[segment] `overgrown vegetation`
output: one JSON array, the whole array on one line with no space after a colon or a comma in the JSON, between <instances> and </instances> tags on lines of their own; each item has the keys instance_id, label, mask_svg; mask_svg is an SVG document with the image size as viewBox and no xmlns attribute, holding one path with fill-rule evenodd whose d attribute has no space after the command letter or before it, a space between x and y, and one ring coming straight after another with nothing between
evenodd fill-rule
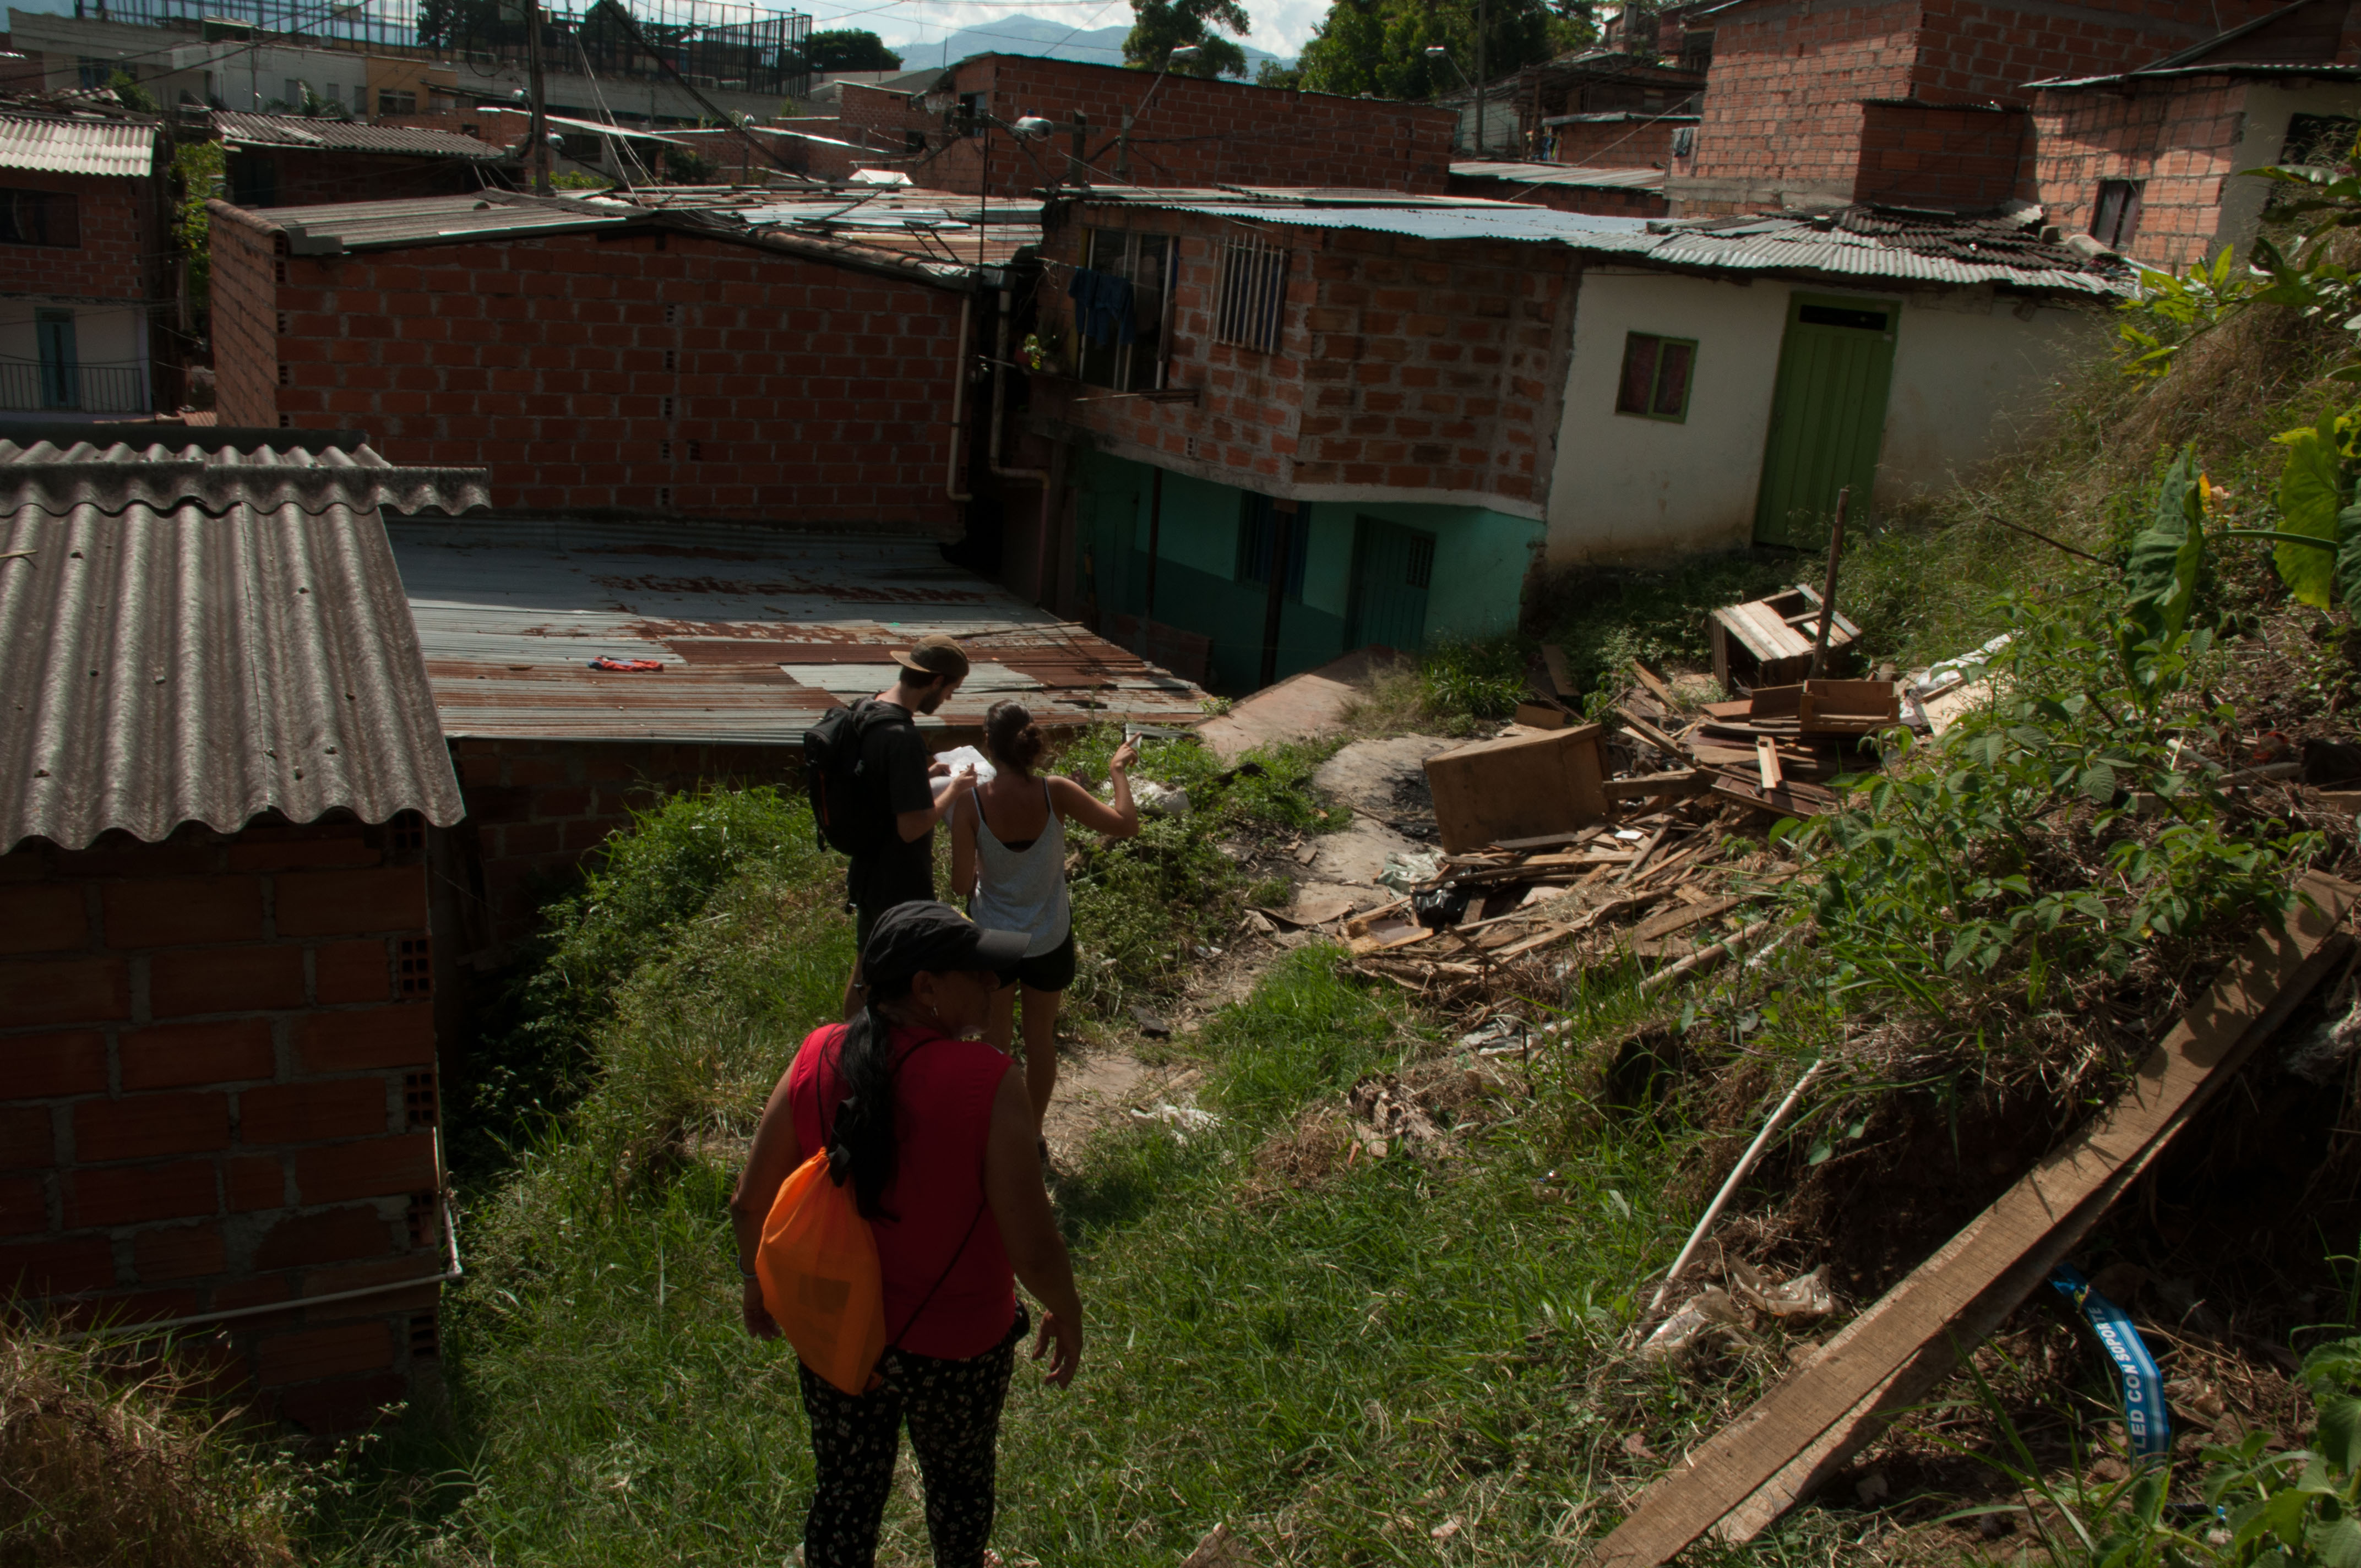
<instances>
[{"instance_id":1,"label":"overgrown vegetation","mask_svg":"<svg viewBox=\"0 0 2361 1568\"><path fill-rule=\"evenodd\" d=\"M301 1500L293 1467L255 1453L225 1433L188 1377L164 1367L115 1364L93 1341L69 1346L16 1326L0 1334L0 1568L73 1563L137 1563L150 1568L274 1568L295 1561L287 1541L286 1515Z\"/></svg>"}]
</instances>

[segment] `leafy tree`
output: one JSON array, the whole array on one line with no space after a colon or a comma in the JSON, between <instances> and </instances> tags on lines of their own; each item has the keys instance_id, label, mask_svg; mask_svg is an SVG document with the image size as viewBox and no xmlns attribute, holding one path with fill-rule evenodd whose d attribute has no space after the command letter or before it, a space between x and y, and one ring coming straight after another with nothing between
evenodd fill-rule
<instances>
[{"instance_id":1,"label":"leafy tree","mask_svg":"<svg viewBox=\"0 0 2361 1568\"><path fill-rule=\"evenodd\" d=\"M1303 87L1323 93L1420 101L1466 90L1478 71L1477 0L1448 0L1431 5L1410 0L1336 0L1297 62ZM1485 0L1481 70L1493 80L1578 46L1592 35L1587 22L1572 9L1555 9L1544 0ZM1448 50L1448 61L1430 59L1424 50L1438 44Z\"/></svg>"},{"instance_id":2,"label":"leafy tree","mask_svg":"<svg viewBox=\"0 0 2361 1568\"><path fill-rule=\"evenodd\" d=\"M1136 22L1124 45L1125 62L1133 68L1155 71L1164 68L1172 49L1193 45L1202 51L1198 60L1173 64L1174 73L1207 78L1226 75L1243 79L1247 74L1243 49L1213 30L1215 27L1234 35L1245 37L1250 29L1249 16L1238 0L1132 0Z\"/></svg>"},{"instance_id":3,"label":"leafy tree","mask_svg":"<svg viewBox=\"0 0 2361 1568\"><path fill-rule=\"evenodd\" d=\"M498 0L419 0L415 26L420 43L426 47L465 49L470 46L487 47L523 41L524 32L522 21L503 21Z\"/></svg>"},{"instance_id":4,"label":"leafy tree","mask_svg":"<svg viewBox=\"0 0 2361 1568\"><path fill-rule=\"evenodd\" d=\"M816 32L808 36L803 51L811 71L895 71L903 67L903 58L886 48L876 32L862 29L844 28Z\"/></svg>"},{"instance_id":5,"label":"leafy tree","mask_svg":"<svg viewBox=\"0 0 2361 1568\"><path fill-rule=\"evenodd\" d=\"M178 186L171 228L174 242L185 263L189 304L192 312L202 312L208 306L211 255L208 200L223 193L226 155L220 141L182 142L172 153L172 169Z\"/></svg>"},{"instance_id":6,"label":"leafy tree","mask_svg":"<svg viewBox=\"0 0 2361 1568\"><path fill-rule=\"evenodd\" d=\"M1256 78L1257 84L1264 87L1292 90L1301 89L1303 83L1303 72L1299 66L1286 66L1275 60L1265 60L1259 63Z\"/></svg>"},{"instance_id":7,"label":"leafy tree","mask_svg":"<svg viewBox=\"0 0 2361 1568\"><path fill-rule=\"evenodd\" d=\"M153 96L143 88L126 71L117 69L108 79L105 85L124 106L139 113L161 114L160 106Z\"/></svg>"}]
</instances>

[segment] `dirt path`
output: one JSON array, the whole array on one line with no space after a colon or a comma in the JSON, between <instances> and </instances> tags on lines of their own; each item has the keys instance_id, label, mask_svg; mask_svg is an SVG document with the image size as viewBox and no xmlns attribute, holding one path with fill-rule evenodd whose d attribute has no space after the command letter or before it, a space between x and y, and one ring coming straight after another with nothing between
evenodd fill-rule
<instances>
[{"instance_id":1,"label":"dirt path","mask_svg":"<svg viewBox=\"0 0 2361 1568\"><path fill-rule=\"evenodd\" d=\"M1351 742L1315 773L1313 784L1327 798L1354 808L1355 820L1345 830L1315 838L1308 862L1284 854L1249 866L1250 877L1287 876L1295 888L1292 908L1308 909L1316 903L1347 899L1355 909L1371 908L1393 895L1376 883L1389 856L1432 849L1433 813L1422 767L1426 757L1456 742L1437 737L1416 735ZM1057 1164L1070 1163L1101 1127L1161 1105L1190 1106L1202 1073L1184 1063L1152 1065L1137 1054L1145 1036L1128 1030L1103 1046L1061 1040L1059 1083L1045 1121L1043 1135ZM1335 939L1337 927L1254 929L1251 918L1234 932L1219 955L1199 965L1178 997L1162 1005L1159 1015L1183 1047L1207 1017L1249 994L1265 971L1287 951L1310 942Z\"/></svg>"}]
</instances>

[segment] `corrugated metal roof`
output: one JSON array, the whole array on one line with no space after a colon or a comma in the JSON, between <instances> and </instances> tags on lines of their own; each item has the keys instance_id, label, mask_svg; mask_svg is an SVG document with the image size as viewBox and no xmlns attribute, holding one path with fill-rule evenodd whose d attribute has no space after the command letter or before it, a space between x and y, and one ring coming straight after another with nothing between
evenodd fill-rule
<instances>
[{"instance_id":1,"label":"corrugated metal roof","mask_svg":"<svg viewBox=\"0 0 2361 1568\"><path fill-rule=\"evenodd\" d=\"M341 807L374 823L410 809L447 826L464 811L435 718L414 630L377 506L389 494L458 508L480 500L481 476L453 485L445 474L405 475L367 449L304 456L205 446L0 446L0 850L34 837L78 849L114 828L156 842L187 821L231 832L267 811L303 823ZM138 477L95 477L118 467Z\"/></svg>"},{"instance_id":2,"label":"corrugated metal roof","mask_svg":"<svg viewBox=\"0 0 2361 1568\"><path fill-rule=\"evenodd\" d=\"M379 126L330 118L215 110L212 118L225 144L236 148L267 147L275 148L494 160L508 158L507 150L471 137L430 128Z\"/></svg>"},{"instance_id":3,"label":"corrugated metal roof","mask_svg":"<svg viewBox=\"0 0 2361 1568\"><path fill-rule=\"evenodd\" d=\"M2318 77L2329 80L2361 80L2361 64L2224 61L2174 68L2149 69L2117 74L2070 79L2048 79L2026 83L2027 89L2067 89L2085 87L2122 85L2148 81L2164 81L2218 75L2268 77Z\"/></svg>"},{"instance_id":4,"label":"corrugated metal roof","mask_svg":"<svg viewBox=\"0 0 2361 1568\"><path fill-rule=\"evenodd\" d=\"M751 525L473 520L397 520L389 525L445 731L455 736L795 743L818 712L893 683L892 651L936 630L963 638L977 672L930 724L976 726L999 697L1017 694L1044 723L1076 724L1111 718L1182 723L1202 717L1200 688L944 561L930 540L793 533ZM662 673L603 674L588 668L599 656L659 660Z\"/></svg>"},{"instance_id":5,"label":"corrugated metal roof","mask_svg":"<svg viewBox=\"0 0 2361 1568\"><path fill-rule=\"evenodd\" d=\"M434 243L502 240L528 235L655 225L924 280L938 286L960 283L981 265L999 265L1039 238L1038 207L1033 203L985 205L973 197L902 188L881 189L872 199L825 190L670 188L584 198L543 198L506 192L249 211L246 218L285 232L291 255L327 255Z\"/></svg>"},{"instance_id":6,"label":"corrugated metal roof","mask_svg":"<svg viewBox=\"0 0 2361 1568\"><path fill-rule=\"evenodd\" d=\"M1126 205L1190 211L1215 217L1392 234L1431 240L1488 239L1560 244L1586 252L1624 258L1642 264L1745 273L1785 272L1942 284L1999 283L2103 298L2127 297L2135 286L2133 268L2112 255L2088 256L2068 245L2042 240L2037 228L2019 218L1961 218L1860 206L1823 214L1790 214L1686 220L1640 219L1562 212L1537 206L1463 199L1445 206L1400 203L1363 194L1364 206L1238 203L1186 193L1142 191L1115 196Z\"/></svg>"},{"instance_id":7,"label":"corrugated metal roof","mask_svg":"<svg viewBox=\"0 0 2361 1568\"><path fill-rule=\"evenodd\" d=\"M607 123L553 115L545 115L546 123L560 129L597 134L620 139L656 142L675 146L691 145L663 135Z\"/></svg>"},{"instance_id":8,"label":"corrugated metal roof","mask_svg":"<svg viewBox=\"0 0 2361 1568\"><path fill-rule=\"evenodd\" d=\"M1470 161L1452 164L1450 172L1456 178L1497 180L1519 184L1589 188L1662 190L1665 176L1664 170L1651 167L1616 168L1592 168L1547 163Z\"/></svg>"},{"instance_id":9,"label":"corrugated metal roof","mask_svg":"<svg viewBox=\"0 0 2361 1568\"><path fill-rule=\"evenodd\" d=\"M114 119L7 115L0 115L0 167L45 172L119 177L144 177L152 172L159 127L151 123Z\"/></svg>"}]
</instances>

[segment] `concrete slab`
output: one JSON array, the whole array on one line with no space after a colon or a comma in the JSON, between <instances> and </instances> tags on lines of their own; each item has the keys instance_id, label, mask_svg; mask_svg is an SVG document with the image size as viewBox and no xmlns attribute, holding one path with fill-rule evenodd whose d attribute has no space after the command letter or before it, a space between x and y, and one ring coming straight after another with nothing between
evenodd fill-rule
<instances>
[{"instance_id":1,"label":"concrete slab","mask_svg":"<svg viewBox=\"0 0 2361 1568\"><path fill-rule=\"evenodd\" d=\"M1350 652L1314 670L1293 675L1237 702L1229 714L1207 721L1196 731L1224 762L1231 762L1256 747L1332 733L1339 727L1341 711L1348 702L1367 693L1378 673L1410 656L1374 645Z\"/></svg>"}]
</instances>

